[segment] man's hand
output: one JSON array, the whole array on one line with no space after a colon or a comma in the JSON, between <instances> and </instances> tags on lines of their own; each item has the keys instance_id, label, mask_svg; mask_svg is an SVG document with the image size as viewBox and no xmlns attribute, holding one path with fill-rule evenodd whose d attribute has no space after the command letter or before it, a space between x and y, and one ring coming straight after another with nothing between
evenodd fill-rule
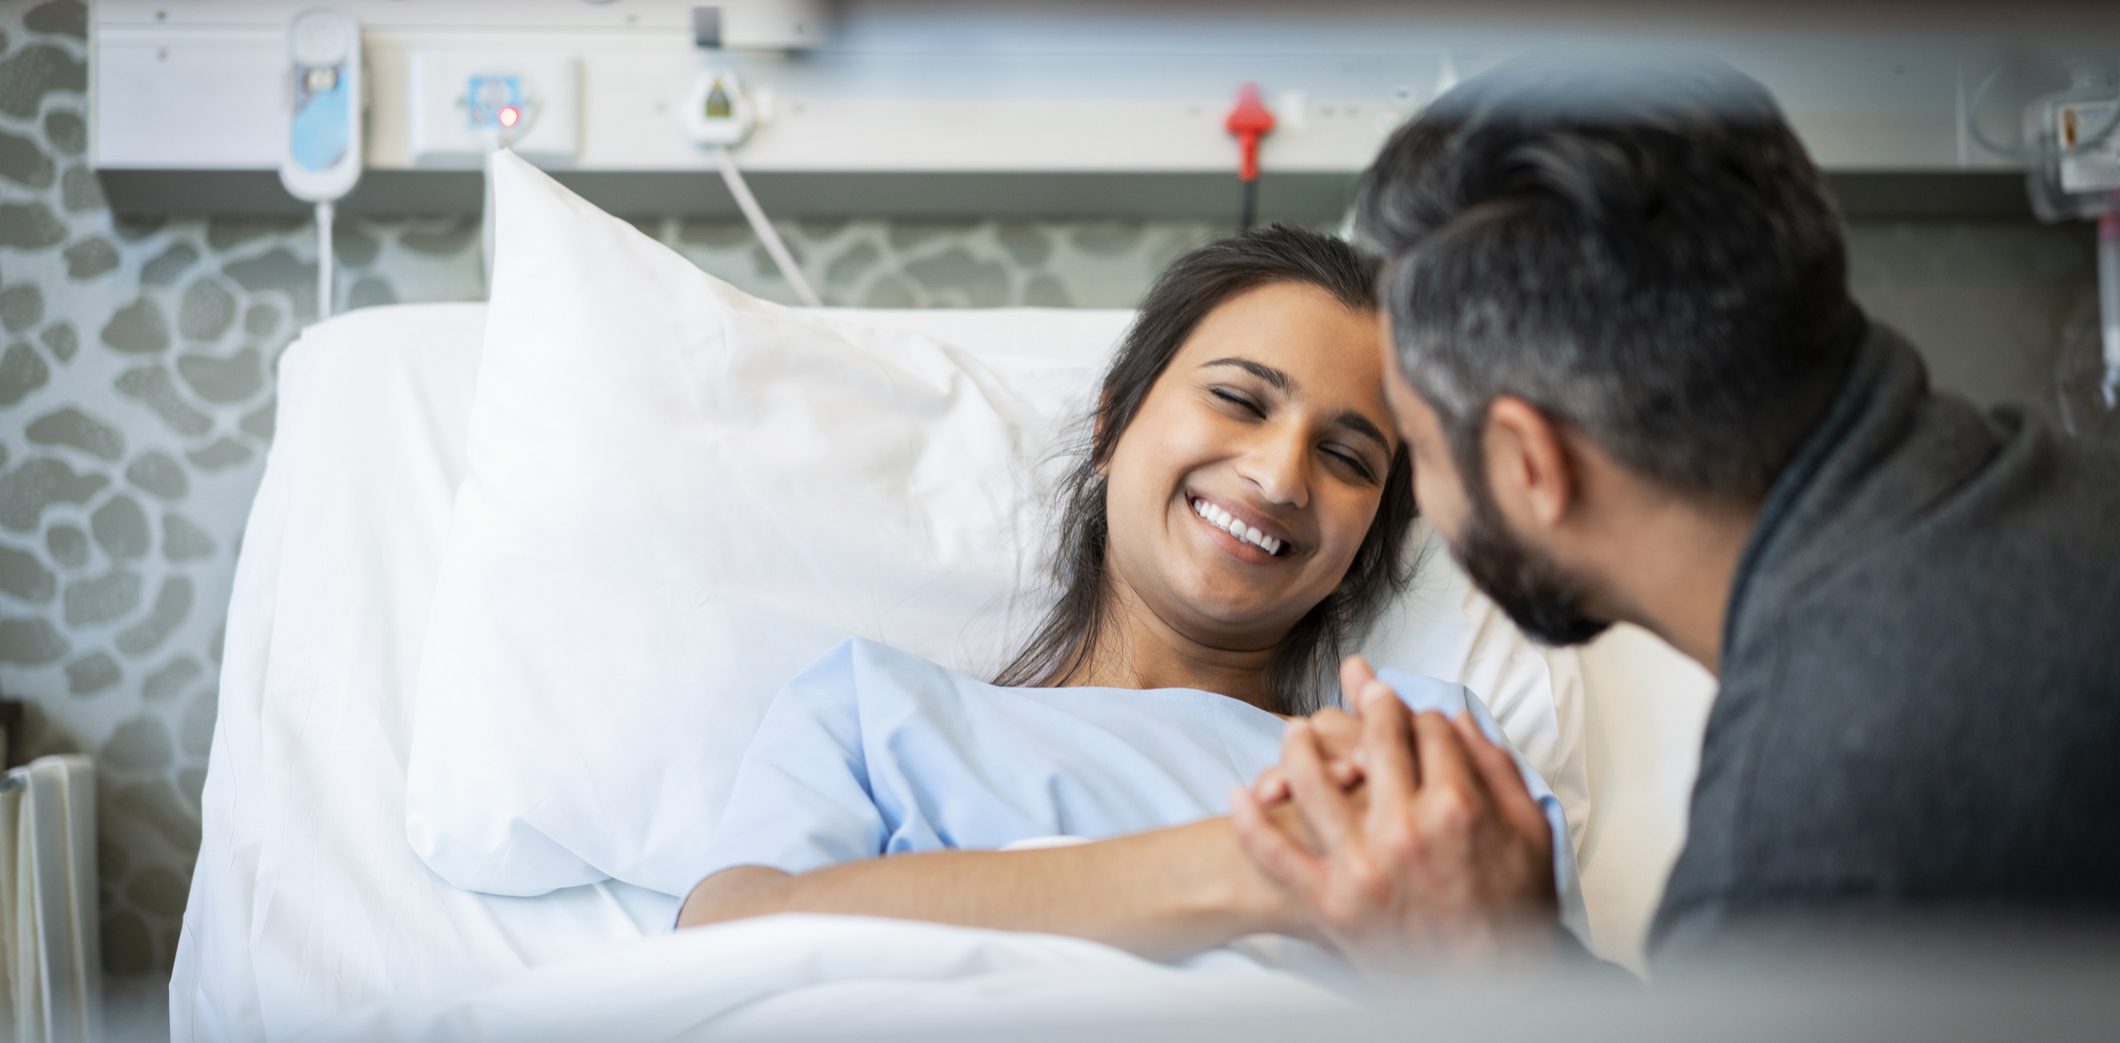
<instances>
[{"instance_id":1,"label":"man's hand","mask_svg":"<svg viewBox=\"0 0 2120 1043\"><path fill-rule=\"evenodd\" d=\"M1281 777L1309 836L1300 839L1272 820L1253 790L1232 790L1232 818L1239 840L1259 869L1349 957L1375 975L1420 962L1480 962L1550 946L1557 905L1552 870L1552 841L1547 820L1524 786L1510 755L1489 742L1467 714L1453 722L1434 712L1411 716L1394 691L1372 677L1349 694L1360 710L1359 766L1365 800L1352 798L1329 766L1328 741L1309 720L1291 721L1283 743Z\"/></svg>"}]
</instances>

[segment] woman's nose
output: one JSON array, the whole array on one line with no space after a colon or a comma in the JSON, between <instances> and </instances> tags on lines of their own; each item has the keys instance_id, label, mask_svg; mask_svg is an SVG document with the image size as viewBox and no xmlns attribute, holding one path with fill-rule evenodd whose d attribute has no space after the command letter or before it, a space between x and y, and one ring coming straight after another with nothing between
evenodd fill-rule
<instances>
[{"instance_id":1,"label":"woman's nose","mask_svg":"<svg viewBox=\"0 0 2120 1043\"><path fill-rule=\"evenodd\" d=\"M1297 508L1307 506L1309 469L1308 436L1301 432L1271 428L1263 431L1244 457L1240 472L1257 487L1265 501Z\"/></svg>"}]
</instances>

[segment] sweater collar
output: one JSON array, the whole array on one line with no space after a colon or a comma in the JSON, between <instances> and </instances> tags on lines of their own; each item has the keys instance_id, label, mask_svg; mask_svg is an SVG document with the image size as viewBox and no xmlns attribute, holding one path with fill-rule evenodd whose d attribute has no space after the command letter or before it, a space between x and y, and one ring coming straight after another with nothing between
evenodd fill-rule
<instances>
[{"instance_id":1,"label":"sweater collar","mask_svg":"<svg viewBox=\"0 0 2120 1043\"><path fill-rule=\"evenodd\" d=\"M1867 546L1898 530L1944 495L1968 469L1992 454L1992 439L1980 437L1984 425L1932 425L1938 402L1970 415L1972 407L1956 400L1938 400L1930 391L1926 368L1916 351L1896 332L1872 322L1858 347L1840 391L1769 491L1739 561L1724 622L1722 661L1726 668L1743 653L1742 638Z\"/></svg>"}]
</instances>

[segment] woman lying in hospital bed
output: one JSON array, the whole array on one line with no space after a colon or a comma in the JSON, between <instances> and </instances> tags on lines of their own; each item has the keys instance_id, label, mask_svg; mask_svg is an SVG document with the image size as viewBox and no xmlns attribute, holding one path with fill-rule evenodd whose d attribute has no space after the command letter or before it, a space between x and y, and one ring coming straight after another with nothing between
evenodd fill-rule
<instances>
[{"instance_id":1,"label":"woman lying in hospital bed","mask_svg":"<svg viewBox=\"0 0 2120 1043\"><path fill-rule=\"evenodd\" d=\"M1372 302L1376 268L1344 242L1282 226L1209 244L1181 258L1154 286L1103 382L1088 451L1067 485L1058 557L1069 586L1041 629L992 685L874 642L844 642L789 683L772 705L744 759L703 874L681 909L680 927L786 912L852 913L1079 936L1155 957L1176 957L1258 933L1305 934L1304 926L1241 854L1226 817L1228 793L1277 763L1284 718L1328 706L1330 668L1410 581L1404 551L1416 514L1407 462L1385 403ZM1490 738L1509 748L1483 706L1460 685L1386 670L1382 676L1415 708L1470 713ZM1549 819L1563 921L1583 924L1566 821L1547 785L1518 756L1516 763ZM1366 682L1366 666L1349 665L1342 682Z\"/></svg>"},{"instance_id":2,"label":"woman lying in hospital bed","mask_svg":"<svg viewBox=\"0 0 2120 1043\"><path fill-rule=\"evenodd\" d=\"M844 1033L844 1027L988 1017L1035 1025L1081 1011L1292 1017L1330 999L1300 974L1257 973L1259 958L1308 948L1247 942L1169 967L1081 938L862 916L767 917L664 933L715 859L807 872L895 851L939 850L925 891L891 885L886 897L981 896L953 860L1038 870L990 881L978 921L1088 931L1030 911L1088 891L1044 882L1060 856L1112 853L1095 906L1180 871L1138 835L1222 815L1225 791L1276 760L1277 717L1222 693L1323 700L1333 687L1275 681L1331 669L1330 648L1298 670L1286 636L1208 641L1259 653L1218 677L1126 648L1181 606L1207 605L1212 620L1303 617L1345 578L1316 583L1302 552L1368 536L1366 512L1347 535L1327 499L1357 481L1324 451L1363 447L1328 423L1337 375L1304 364L1320 352L1373 367L1366 335L1316 340L1366 295L1326 293L1328 321L1240 344L1252 322L1195 322L1264 286L1320 280L1277 276L1154 299L1140 341L1212 351L1114 383L1142 402L1109 427L1108 559L1074 576L1117 574L1138 590L1058 634L1097 633L1089 678L1020 673L1027 686L999 691L858 645L839 656L845 683L797 686L753 758L735 816L789 829L775 851L735 855L710 843L773 693L844 638L864 635L981 679L998 677L1064 592L1045 566L1066 460L1052 457L1056 427L1097 399L1098 371L1136 312L794 312L748 298L504 152L494 157L498 239L492 304L372 308L317 326L282 364L282 421L237 572L200 849L171 998L176 1038L497 1039L690 1038L710 1025ZM1473 688L1580 823L1589 806L1581 687L1572 653L1539 653L1439 555L1358 639L1355 612L1338 645ZM1290 577L1277 586L1194 583L1166 564L1212 562L1192 514L1162 510L1139 494L1147 475L1190 512L1189 489L1262 514L1288 546L1257 574ZM1276 444L1307 454L1302 506L1281 502L1246 465ZM770 778L774 754L805 734L829 740L796 782ZM1069 851L979 852L1054 833L1115 840ZM1263 384L1235 358L1280 368L1299 395ZM1301 418L1305 440L1252 441ZM853 842L810 843L865 815ZM855 896L844 907L934 917ZM1198 691L1035 687L1182 684ZM1238 865L1202 842L1199 865ZM1436 545L1416 522L1407 556ZM1345 401L1386 432L1378 405ZM932 860L905 853L862 870ZM1221 455L1177 444L1194 431Z\"/></svg>"}]
</instances>

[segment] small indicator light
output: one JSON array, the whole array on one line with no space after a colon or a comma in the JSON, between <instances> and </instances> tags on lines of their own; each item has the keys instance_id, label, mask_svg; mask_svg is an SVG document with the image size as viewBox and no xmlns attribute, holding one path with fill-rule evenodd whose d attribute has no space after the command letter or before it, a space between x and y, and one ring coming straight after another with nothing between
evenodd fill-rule
<instances>
[{"instance_id":1,"label":"small indicator light","mask_svg":"<svg viewBox=\"0 0 2120 1043\"><path fill-rule=\"evenodd\" d=\"M504 128L513 128L520 122L520 112L516 106L503 106L498 112L496 118L499 125Z\"/></svg>"}]
</instances>

